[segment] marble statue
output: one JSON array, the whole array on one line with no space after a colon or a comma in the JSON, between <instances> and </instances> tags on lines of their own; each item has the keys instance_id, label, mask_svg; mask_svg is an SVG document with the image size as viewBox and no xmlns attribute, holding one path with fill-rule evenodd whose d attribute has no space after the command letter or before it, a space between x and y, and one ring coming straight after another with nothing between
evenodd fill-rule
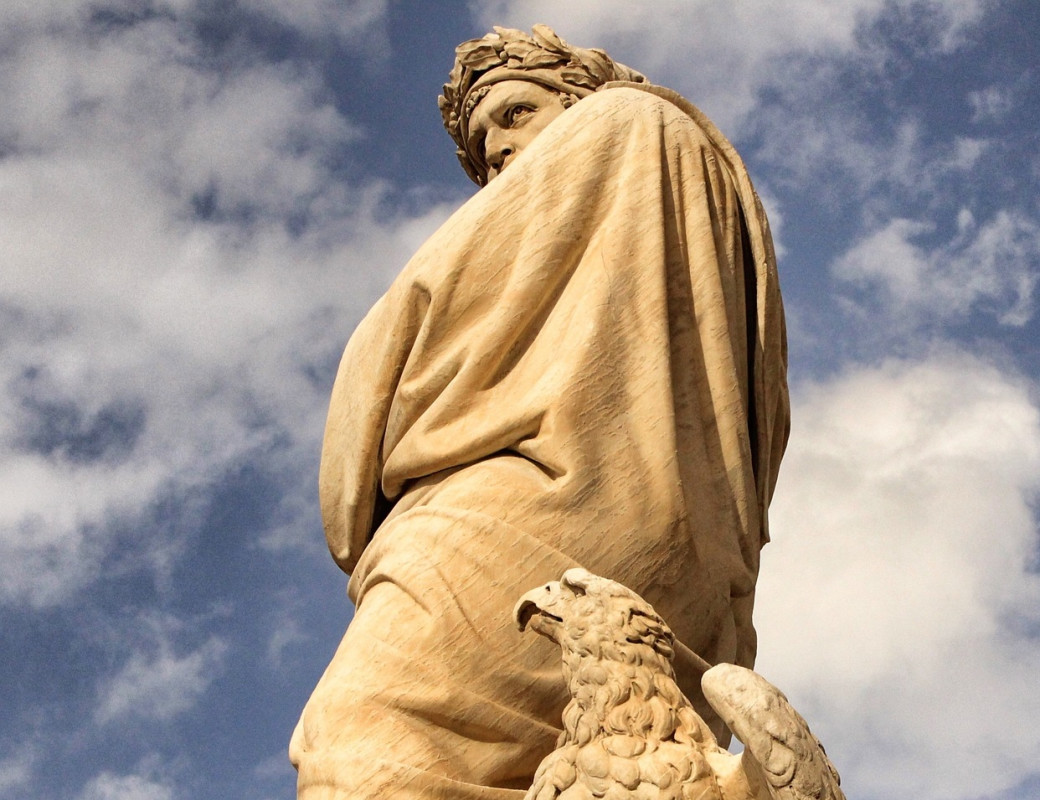
<instances>
[{"instance_id":1,"label":"marble statue","mask_svg":"<svg viewBox=\"0 0 1040 800\"><path fill-rule=\"evenodd\" d=\"M757 645L751 616L761 548L768 538L767 513L789 425L783 314L768 223L744 167L731 145L693 105L601 52L571 46L545 26L529 34L505 28L461 45L439 106L463 167L481 188L422 246L350 337L333 390L322 455L320 495L330 553L346 573L357 614L304 710L290 746L301 798L443 798L497 800L523 797L542 758L553 749L568 694L555 656L515 630L508 610L525 589L579 566L632 587L672 622L678 650L677 683L717 738L725 741L729 731L700 691L706 666L722 662L752 666Z\"/></svg>"},{"instance_id":2,"label":"marble statue","mask_svg":"<svg viewBox=\"0 0 1040 800\"><path fill-rule=\"evenodd\" d=\"M564 729L554 750L541 762L525 800L587 800L600 797L634 800L845 800L838 774L816 737L780 691L751 670L733 664L719 664L706 671L701 682L709 703L746 745L742 756L726 752L677 686L672 666L676 639L666 623L647 602L625 586L574 567L560 578L523 595L513 610L520 631L528 627L556 642L563 652L563 673L572 697L562 715Z\"/></svg>"}]
</instances>

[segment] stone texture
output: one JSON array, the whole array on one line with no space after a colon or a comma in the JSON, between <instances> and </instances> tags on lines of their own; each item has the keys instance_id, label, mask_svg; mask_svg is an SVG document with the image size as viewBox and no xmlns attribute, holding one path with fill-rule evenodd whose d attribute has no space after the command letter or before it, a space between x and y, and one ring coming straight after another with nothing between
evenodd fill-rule
<instances>
[{"instance_id":1,"label":"stone texture","mask_svg":"<svg viewBox=\"0 0 1040 800\"><path fill-rule=\"evenodd\" d=\"M580 800L603 797L625 800L810 800L844 800L838 775L815 736L779 690L749 669L725 663L709 669L702 679L707 700L746 745L743 756L732 755L720 747L714 735L677 686L673 669L675 638L669 626L646 601L622 585L577 568L566 571L561 579L525 593L513 610L519 629L532 628L562 648L563 673L571 698L562 715L564 727L554 751L541 762L525 800Z\"/></svg>"},{"instance_id":2,"label":"stone texture","mask_svg":"<svg viewBox=\"0 0 1040 800\"><path fill-rule=\"evenodd\" d=\"M357 614L301 717L291 747L301 798L519 798L556 738L567 695L555 656L515 631L508 611L523 590L578 565L629 585L673 621L687 657L678 664L678 683L718 737L729 735L699 690L705 661L752 665L756 647L751 617L760 548L767 538L766 514L787 432L786 354L782 312L768 225L738 155L708 120L678 95L644 83L607 83L581 97L566 95L539 132L504 157L489 182L425 243L351 337L333 390L321 467L321 500L330 550L350 578ZM507 107L488 113L474 147L487 167L486 145ZM555 101L512 113L527 125Z\"/></svg>"}]
</instances>

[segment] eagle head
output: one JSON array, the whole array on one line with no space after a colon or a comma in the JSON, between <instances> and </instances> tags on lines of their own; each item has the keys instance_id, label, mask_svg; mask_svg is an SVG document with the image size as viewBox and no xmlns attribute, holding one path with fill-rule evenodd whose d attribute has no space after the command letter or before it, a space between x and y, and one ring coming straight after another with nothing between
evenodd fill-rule
<instances>
[{"instance_id":1,"label":"eagle head","mask_svg":"<svg viewBox=\"0 0 1040 800\"><path fill-rule=\"evenodd\" d=\"M565 650L582 656L605 657L626 661L625 650L638 659L638 653L647 648L670 662L673 656L674 636L668 626L649 604L638 595L619 583L593 574L582 568L573 568L566 571L559 581L552 581L523 595L514 608L513 615L520 631L530 628L556 642Z\"/></svg>"}]
</instances>

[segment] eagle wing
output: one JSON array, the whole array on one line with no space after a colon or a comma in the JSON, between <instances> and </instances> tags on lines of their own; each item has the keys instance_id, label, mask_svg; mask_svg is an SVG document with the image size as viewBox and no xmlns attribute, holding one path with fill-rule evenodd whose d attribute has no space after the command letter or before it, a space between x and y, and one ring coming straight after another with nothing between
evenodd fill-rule
<instances>
[{"instance_id":1,"label":"eagle wing","mask_svg":"<svg viewBox=\"0 0 1040 800\"><path fill-rule=\"evenodd\" d=\"M812 733L808 725L777 688L753 671L732 664L720 664L707 671L702 678L702 688L709 703L745 746L744 757L746 771L758 771L773 800L845 800L838 774L819 741Z\"/></svg>"}]
</instances>

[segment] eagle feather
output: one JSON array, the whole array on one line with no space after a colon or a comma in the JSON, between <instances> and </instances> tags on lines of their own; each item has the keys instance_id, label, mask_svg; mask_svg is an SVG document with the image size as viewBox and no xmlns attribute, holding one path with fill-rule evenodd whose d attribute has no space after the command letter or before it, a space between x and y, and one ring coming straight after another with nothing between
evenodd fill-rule
<instances>
[{"instance_id":1,"label":"eagle feather","mask_svg":"<svg viewBox=\"0 0 1040 800\"><path fill-rule=\"evenodd\" d=\"M580 569L570 569L558 580L524 594L513 611L519 629L531 628L561 645L564 676L571 694L555 750L542 761L525 800L844 800L838 775L815 736L779 690L752 671L732 665L717 665L705 673L702 683L707 700L746 747L742 757L720 749L714 735L676 684L672 663L677 644L669 627L643 599L622 585Z\"/></svg>"}]
</instances>

